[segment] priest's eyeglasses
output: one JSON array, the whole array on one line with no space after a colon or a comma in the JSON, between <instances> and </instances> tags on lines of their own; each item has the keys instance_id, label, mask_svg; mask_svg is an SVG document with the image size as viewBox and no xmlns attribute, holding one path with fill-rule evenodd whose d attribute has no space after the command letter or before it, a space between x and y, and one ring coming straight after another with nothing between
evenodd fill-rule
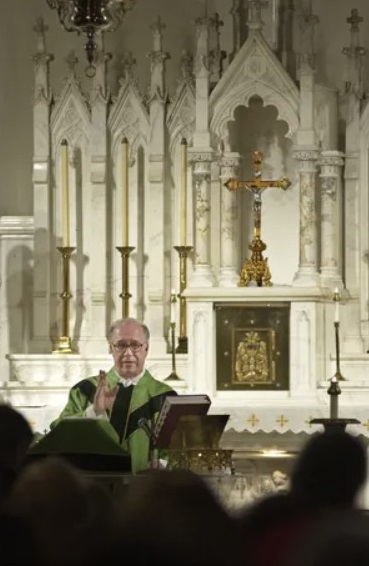
<instances>
[{"instance_id":1,"label":"priest's eyeglasses","mask_svg":"<svg viewBox=\"0 0 369 566\"><path fill-rule=\"evenodd\" d=\"M134 353L135 353L139 352L144 344L137 341L132 341L130 342L118 342L114 344L111 344L112 349L117 353L124 353L129 349Z\"/></svg>"}]
</instances>

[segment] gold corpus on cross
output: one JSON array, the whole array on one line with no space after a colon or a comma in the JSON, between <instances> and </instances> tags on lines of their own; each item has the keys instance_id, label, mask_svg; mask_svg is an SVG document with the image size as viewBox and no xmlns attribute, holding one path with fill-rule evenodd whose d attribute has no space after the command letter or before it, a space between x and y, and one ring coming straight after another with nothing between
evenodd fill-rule
<instances>
[{"instance_id":1,"label":"gold corpus on cross","mask_svg":"<svg viewBox=\"0 0 369 566\"><path fill-rule=\"evenodd\" d=\"M252 207L254 216L253 240L248 246L252 253L251 258L245 260L240 275L240 279L238 285L242 287L247 286L250 282L255 281L258 286L272 286L271 275L268 263L268 258L263 258L263 253L267 246L261 239L261 196L263 191L269 188L279 188L286 190L291 184L290 180L285 177L275 180L263 180L261 177L261 170L263 155L261 151L256 150L252 152L252 158L254 166L254 177L250 180L241 180L230 178L225 184L228 190L232 191L240 189L246 189L253 193L254 198Z\"/></svg>"}]
</instances>

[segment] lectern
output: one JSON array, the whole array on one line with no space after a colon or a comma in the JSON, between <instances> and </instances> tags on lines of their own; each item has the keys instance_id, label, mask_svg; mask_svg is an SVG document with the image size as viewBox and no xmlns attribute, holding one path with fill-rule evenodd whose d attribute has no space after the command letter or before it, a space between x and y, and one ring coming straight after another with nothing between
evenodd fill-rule
<instances>
[{"instance_id":1,"label":"lectern","mask_svg":"<svg viewBox=\"0 0 369 566\"><path fill-rule=\"evenodd\" d=\"M234 473L234 468L232 460L232 450L223 449L219 447L219 443L230 415L207 415L211 403L209 398L205 395L181 395L166 398L153 433L152 443L155 448L166 449L168 457L168 469L187 469L197 472L204 473L225 472Z\"/></svg>"},{"instance_id":2,"label":"lectern","mask_svg":"<svg viewBox=\"0 0 369 566\"><path fill-rule=\"evenodd\" d=\"M49 456L59 456L67 460L79 469L90 472L108 472L131 473L131 456L120 447L118 435L109 422L101 419L77 418L65 418L59 422L55 428L30 448L27 458L28 463Z\"/></svg>"}]
</instances>

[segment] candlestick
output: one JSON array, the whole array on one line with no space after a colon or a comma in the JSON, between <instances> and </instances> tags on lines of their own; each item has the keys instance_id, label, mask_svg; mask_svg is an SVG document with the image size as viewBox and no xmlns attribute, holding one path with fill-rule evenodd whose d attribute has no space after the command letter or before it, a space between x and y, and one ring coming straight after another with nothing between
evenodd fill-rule
<instances>
[{"instance_id":1,"label":"candlestick","mask_svg":"<svg viewBox=\"0 0 369 566\"><path fill-rule=\"evenodd\" d=\"M333 299L335 303L335 309L334 322L339 322L339 314L340 296L339 291L337 287L336 286Z\"/></svg>"},{"instance_id":2,"label":"candlestick","mask_svg":"<svg viewBox=\"0 0 369 566\"><path fill-rule=\"evenodd\" d=\"M129 316L129 301L132 296L129 290L129 257L131 253L135 248L131 246L127 246L123 247L115 247L120 252L122 259L122 293L119 295L122 300L122 317L125 318Z\"/></svg>"},{"instance_id":3,"label":"candlestick","mask_svg":"<svg viewBox=\"0 0 369 566\"><path fill-rule=\"evenodd\" d=\"M121 142L122 146L122 247L127 247L129 238L129 224L128 220L129 216L129 203L128 168L129 167L128 160L128 141L126 137L124 137Z\"/></svg>"},{"instance_id":4,"label":"candlestick","mask_svg":"<svg viewBox=\"0 0 369 566\"><path fill-rule=\"evenodd\" d=\"M171 344L172 366L172 370L168 377L163 380L166 381L176 380L175 381L181 380L176 371L176 358L175 337L175 331L176 323L171 321L170 326L170 338Z\"/></svg>"},{"instance_id":5,"label":"candlestick","mask_svg":"<svg viewBox=\"0 0 369 566\"><path fill-rule=\"evenodd\" d=\"M69 155L68 142L64 139L61 144L61 173L62 195L62 237L63 247L70 247L70 227L69 210L70 206L69 201Z\"/></svg>"},{"instance_id":6,"label":"candlestick","mask_svg":"<svg viewBox=\"0 0 369 566\"><path fill-rule=\"evenodd\" d=\"M181 208L180 215L181 213L180 232L181 232L180 236L181 246L186 246L187 240L187 142L184 137L181 142Z\"/></svg>"},{"instance_id":7,"label":"candlestick","mask_svg":"<svg viewBox=\"0 0 369 566\"><path fill-rule=\"evenodd\" d=\"M70 289L70 259L72 254L75 249L74 247L63 247L65 246L56 248L61 253L63 264L63 289L60 295L62 302L62 325L61 334L52 352L54 354L73 354L78 353L76 349L72 347L71 337L69 335L69 303L72 296Z\"/></svg>"},{"instance_id":8,"label":"candlestick","mask_svg":"<svg viewBox=\"0 0 369 566\"><path fill-rule=\"evenodd\" d=\"M330 381L330 385L327 392L330 396L330 419L337 419L338 417L338 397L341 393L341 390L339 386L336 376L332 377Z\"/></svg>"},{"instance_id":9,"label":"candlestick","mask_svg":"<svg viewBox=\"0 0 369 566\"><path fill-rule=\"evenodd\" d=\"M178 339L177 353L188 353L187 321L187 314L186 297L183 295L187 285L187 260L189 253L193 250L192 246L174 246L174 249L179 253L180 261L180 291L179 295L180 313L180 331Z\"/></svg>"},{"instance_id":10,"label":"candlestick","mask_svg":"<svg viewBox=\"0 0 369 566\"><path fill-rule=\"evenodd\" d=\"M170 300L170 323L176 323L176 303L177 303L175 291L172 289Z\"/></svg>"}]
</instances>

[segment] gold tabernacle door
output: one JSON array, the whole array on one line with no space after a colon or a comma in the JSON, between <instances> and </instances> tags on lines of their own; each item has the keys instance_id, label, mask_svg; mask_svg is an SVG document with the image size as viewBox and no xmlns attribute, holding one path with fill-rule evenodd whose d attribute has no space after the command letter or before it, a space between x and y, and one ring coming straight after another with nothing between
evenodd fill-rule
<instances>
[{"instance_id":1,"label":"gold tabernacle door","mask_svg":"<svg viewBox=\"0 0 369 566\"><path fill-rule=\"evenodd\" d=\"M246 301L241 303L215 303L216 321L216 369L217 389L230 391L243 390L289 390L289 374L290 302L278 302L262 301L256 302Z\"/></svg>"}]
</instances>

